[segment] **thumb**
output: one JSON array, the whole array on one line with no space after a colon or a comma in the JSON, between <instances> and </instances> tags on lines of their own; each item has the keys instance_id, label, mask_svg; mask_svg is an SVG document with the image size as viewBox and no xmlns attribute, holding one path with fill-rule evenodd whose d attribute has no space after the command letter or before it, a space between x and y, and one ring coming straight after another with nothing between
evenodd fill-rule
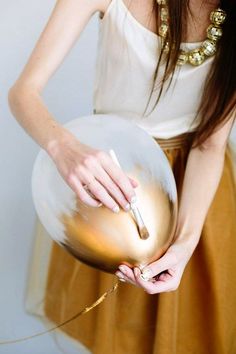
<instances>
[{"instance_id":1,"label":"thumb","mask_svg":"<svg viewBox=\"0 0 236 354\"><path fill-rule=\"evenodd\" d=\"M144 280L148 280L153 277L154 277L160 273L165 271L172 267L175 263L176 263L172 253L167 253L166 254L156 261L143 268L141 271L142 277Z\"/></svg>"}]
</instances>

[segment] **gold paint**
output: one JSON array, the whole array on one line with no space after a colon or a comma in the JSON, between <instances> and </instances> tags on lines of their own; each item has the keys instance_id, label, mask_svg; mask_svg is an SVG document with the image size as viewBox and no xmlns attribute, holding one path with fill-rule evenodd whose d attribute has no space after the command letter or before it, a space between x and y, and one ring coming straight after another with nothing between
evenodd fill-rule
<instances>
[{"instance_id":1,"label":"gold paint","mask_svg":"<svg viewBox=\"0 0 236 354\"><path fill-rule=\"evenodd\" d=\"M108 272L114 273L121 263L131 266L144 266L161 257L171 243L176 222L177 207L176 203L172 203L168 196L158 183L149 183L144 186L139 180L139 186L136 190L139 208L150 235L148 239L144 240L140 238L135 221L131 213L121 210L118 214L114 213L104 206L97 208L90 207L77 200L77 210L71 215L62 215L61 219L65 229L65 234L67 238L62 244L65 248L77 258L87 264ZM137 180L137 177L131 176L132 177Z\"/></svg>"}]
</instances>

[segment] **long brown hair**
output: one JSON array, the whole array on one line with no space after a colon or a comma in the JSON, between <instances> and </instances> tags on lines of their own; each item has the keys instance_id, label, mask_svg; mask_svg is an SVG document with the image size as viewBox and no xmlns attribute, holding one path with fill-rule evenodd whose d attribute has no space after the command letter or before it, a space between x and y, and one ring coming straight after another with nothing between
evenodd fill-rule
<instances>
[{"instance_id":1,"label":"long brown hair","mask_svg":"<svg viewBox=\"0 0 236 354\"><path fill-rule=\"evenodd\" d=\"M235 33L236 23L236 0L223 0L220 4L221 8L226 11L227 17L223 27L223 35L219 41L218 49L205 82L204 88L202 94L202 98L195 119L199 121L194 137L193 146L199 146L224 122L230 118L230 114L236 103L236 37ZM188 12L190 11L189 4L189 0L168 0L169 6L169 15L170 19L168 36L166 40L169 44L170 49L167 55L162 48L154 75L152 90L144 113L145 113L155 86L156 79L158 75L160 66L163 61L163 56L165 59L165 68L158 94L153 110L158 102L163 92L164 83L169 79L168 88L172 80L176 66L180 45L185 40L184 36L187 24L182 20L187 18ZM154 6L157 22L159 21L158 7L155 0Z\"/></svg>"}]
</instances>

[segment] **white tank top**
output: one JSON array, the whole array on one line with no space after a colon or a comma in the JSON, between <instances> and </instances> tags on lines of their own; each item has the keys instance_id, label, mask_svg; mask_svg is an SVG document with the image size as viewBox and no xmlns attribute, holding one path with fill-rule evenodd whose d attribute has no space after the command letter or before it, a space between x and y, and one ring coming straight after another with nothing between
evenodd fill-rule
<instances>
[{"instance_id":1,"label":"white tank top","mask_svg":"<svg viewBox=\"0 0 236 354\"><path fill-rule=\"evenodd\" d=\"M102 20L99 16L99 34L97 50L96 67L93 96L94 113L115 113L133 121L155 138L169 138L189 131L193 131L197 124L195 117L201 98L204 83L213 58L208 58L202 65L195 67L187 64L177 68L171 86L162 96L155 109L146 117L142 117L150 93L153 77L161 47L160 37L139 23L127 8L122 0L111 0ZM157 98L158 89L152 95L146 114L150 113ZM182 43L181 48L192 49L198 47L201 43Z\"/></svg>"}]
</instances>

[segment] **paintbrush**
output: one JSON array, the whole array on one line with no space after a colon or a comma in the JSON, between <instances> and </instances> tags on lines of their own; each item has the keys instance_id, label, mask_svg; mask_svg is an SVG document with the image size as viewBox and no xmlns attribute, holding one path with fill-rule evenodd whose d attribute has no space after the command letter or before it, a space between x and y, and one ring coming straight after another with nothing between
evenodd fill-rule
<instances>
[{"instance_id":1,"label":"paintbrush","mask_svg":"<svg viewBox=\"0 0 236 354\"><path fill-rule=\"evenodd\" d=\"M149 233L146 226L145 225L140 212L137 205L137 201L135 199L135 201L130 203L130 207L134 217L136 221L137 226L140 238L142 239L146 239L149 237ZM109 152L114 162L120 167L121 167L114 150L110 149Z\"/></svg>"}]
</instances>

